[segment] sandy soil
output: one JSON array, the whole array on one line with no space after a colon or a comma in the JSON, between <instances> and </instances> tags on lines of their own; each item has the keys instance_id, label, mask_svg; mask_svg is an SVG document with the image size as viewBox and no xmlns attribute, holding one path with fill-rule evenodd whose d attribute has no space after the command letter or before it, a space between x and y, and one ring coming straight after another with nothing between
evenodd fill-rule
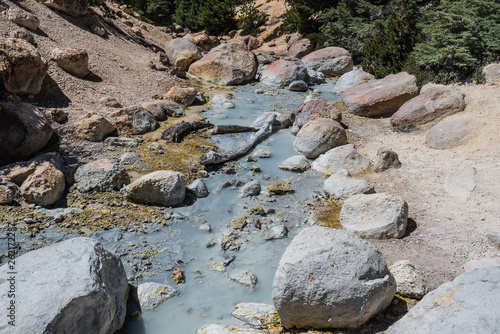
<instances>
[{"instance_id":1,"label":"sandy soil","mask_svg":"<svg viewBox=\"0 0 500 334\"><path fill-rule=\"evenodd\" d=\"M378 192L390 192L400 195L409 203L409 216L415 223L417 228L402 239L386 241L371 240L384 254L389 265L398 260L407 259L423 270L432 289L462 273L465 262L486 257L500 257L500 252L487 243L486 235L491 229L500 227L500 207L497 200L500 195L500 132L498 128L500 117L498 110L500 103L500 87L492 87L481 85L457 86L464 93L467 105L465 111L454 115L448 118L462 117L472 120L474 125L467 136L459 146L445 150L438 150L427 147L424 142L427 131L410 134L392 132L389 122L389 118L371 119L345 115L345 121L350 127L350 139L361 153L373 160L379 147L384 146L397 152L402 163L402 168L389 170L382 173L370 173L360 176L372 183ZM468 167L475 167L476 173L476 188L466 197L446 191L445 185L448 175ZM415 228L412 222L410 230Z\"/></svg>"}]
</instances>

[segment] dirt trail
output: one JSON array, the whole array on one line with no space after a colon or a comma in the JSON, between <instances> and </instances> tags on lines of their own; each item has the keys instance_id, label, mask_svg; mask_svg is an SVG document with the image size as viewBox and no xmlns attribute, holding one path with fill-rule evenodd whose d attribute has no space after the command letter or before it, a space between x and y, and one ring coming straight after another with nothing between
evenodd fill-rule
<instances>
[{"instance_id":1,"label":"dirt trail","mask_svg":"<svg viewBox=\"0 0 500 334\"><path fill-rule=\"evenodd\" d=\"M398 153L403 166L399 169L392 169L382 173L369 173L361 177L373 183L377 192L392 192L405 198L409 206L409 216L416 224L416 229L403 239L386 241L371 240L384 253L388 264L404 259L408 259L424 271L432 289L444 282L452 279L463 272L463 265L468 261L488 257L500 257L500 252L487 243L486 235L491 229L500 227L500 207L497 200L500 196L500 131L498 127L499 120L500 88L481 85L457 86L464 93L467 105L465 111L448 118L462 117L472 120L474 125L461 145L445 150L438 150L427 147L424 143L426 131L414 134L397 133L391 130L388 118L380 119L367 119L346 115L346 122L350 127L352 141L361 153L373 159L379 146L391 148ZM448 175L468 167L474 167L476 171L476 186L473 192L465 198L456 193L448 193L444 187Z\"/></svg>"}]
</instances>

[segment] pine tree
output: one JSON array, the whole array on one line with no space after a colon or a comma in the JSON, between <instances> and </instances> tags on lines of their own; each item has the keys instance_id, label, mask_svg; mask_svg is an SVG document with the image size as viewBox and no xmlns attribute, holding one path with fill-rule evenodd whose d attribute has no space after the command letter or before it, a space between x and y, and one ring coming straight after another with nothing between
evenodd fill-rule
<instances>
[{"instance_id":1,"label":"pine tree","mask_svg":"<svg viewBox=\"0 0 500 334\"><path fill-rule=\"evenodd\" d=\"M173 18L175 23L188 28L193 31L198 31L199 27L198 16L201 11L202 4L203 0L175 0L176 10Z\"/></svg>"},{"instance_id":2,"label":"pine tree","mask_svg":"<svg viewBox=\"0 0 500 334\"><path fill-rule=\"evenodd\" d=\"M255 0L244 0L240 9L240 13L238 19L238 27L242 30L241 35L247 35L256 33L258 28L259 28L266 23L269 15L260 11L256 5Z\"/></svg>"},{"instance_id":3,"label":"pine tree","mask_svg":"<svg viewBox=\"0 0 500 334\"><path fill-rule=\"evenodd\" d=\"M224 34L236 28L236 23L234 5L234 0L204 0L198 20L198 25L200 29L205 30L208 34L215 35Z\"/></svg>"}]
</instances>

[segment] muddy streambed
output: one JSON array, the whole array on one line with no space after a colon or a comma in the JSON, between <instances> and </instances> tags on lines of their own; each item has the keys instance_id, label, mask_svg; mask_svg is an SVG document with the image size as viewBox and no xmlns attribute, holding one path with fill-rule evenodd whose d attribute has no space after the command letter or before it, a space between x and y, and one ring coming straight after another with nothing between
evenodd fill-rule
<instances>
[{"instance_id":1,"label":"muddy streambed","mask_svg":"<svg viewBox=\"0 0 500 334\"><path fill-rule=\"evenodd\" d=\"M205 324L216 323L244 326L229 314L238 302L259 302L272 304L271 294L273 277L282 253L293 237L303 228L307 226L308 205L316 195L321 193L324 177L310 170L304 173L296 173L279 169L278 165L287 158L296 154L293 149L294 138L289 129L283 129L273 134L233 164L235 173L216 171L209 173L209 177L204 179L210 192L208 197L199 199L187 205L171 209L166 207L163 211L166 224L140 222L129 228L115 228L89 235L100 241L122 259L129 279L135 285L145 282L157 282L173 286L181 294L166 301L152 311L143 311L139 320L133 321L128 320L120 334L193 333ZM207 120L217 125L226 124L249 125L264 112L273 110L290 113L307 97L308 93L293 92L259 84L241 88L235 92L233 101L235 109L211 109L204 113ZM35 235L18 234L18 240L23 251L77 236L60 232L54 225ZM243 133L239 135L218 135L212 137L217 146L226 150L239 145L251 135ZM284 195L268 195L266 185L276 180L286 180L295 191ZM257 180L263 188L260 196L249 198L239 198L240 187L251 180ZM258 277L257 286L253 289L228 278L242 273L248 269ZM340 96L331 93L334 82L313 87L321 98L336 103ZM244 229L231 233L231 221L246 216L248 224ZM171 276L173 268L181 268L185 276L185 283L175 284ZM271 227L285 226L288 233L286 237L274 235ZM255 155L258 150L270 152L271 158L260 158ZM247 161L248 156L255 157L255 161ZM257 94L255 90L264 90L263 94Z\"/></svg>"}]
</instances>

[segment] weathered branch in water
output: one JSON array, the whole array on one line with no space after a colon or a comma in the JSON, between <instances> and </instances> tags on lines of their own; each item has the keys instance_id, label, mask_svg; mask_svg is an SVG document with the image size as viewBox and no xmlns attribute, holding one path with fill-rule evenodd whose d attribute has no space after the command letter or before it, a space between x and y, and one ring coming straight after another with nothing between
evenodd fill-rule
<instances>
[{"instance_id":1,"label":"weathered branch in water","mask_svg":"<svg viewBox=\"0 0 500 334\"><path fill-rule=\"evenodd\" d=\"M228 134L235 133L252 132L256 132L260 129L253 127L234 125L219 125L213 130L212 134Z\"/></svg>"},{"instance_id":2,"label":"weathered branch in water","mask_svg":"<svg viewBox=\"0 0 500 334\"><path fill-rule=\"evenodd\" d=\"M199 129L213 127L213 124L209 123L210 122L198 121L186 122L182 121L182 122L171 126L164 131L161 138L165 140L170 140L177 143L182 141L183 138L190 133Z\"/></svg>"},{"instance_id":3,"label":"weathered branch in water","mask_svg":"<svg viewBox=\"0 0 500 334\"><path fill-rule=\"evenodd\" d=\"M201 157L200 162L202 165L217 164L232 160L246 153L258 143L268 136L273 132L273 123L276 118L275 113L267 118L265 123L257 132L253 133L251 137L242 145L232 150L221 152L210 151Z\"/></svg>"}]
</instances>

